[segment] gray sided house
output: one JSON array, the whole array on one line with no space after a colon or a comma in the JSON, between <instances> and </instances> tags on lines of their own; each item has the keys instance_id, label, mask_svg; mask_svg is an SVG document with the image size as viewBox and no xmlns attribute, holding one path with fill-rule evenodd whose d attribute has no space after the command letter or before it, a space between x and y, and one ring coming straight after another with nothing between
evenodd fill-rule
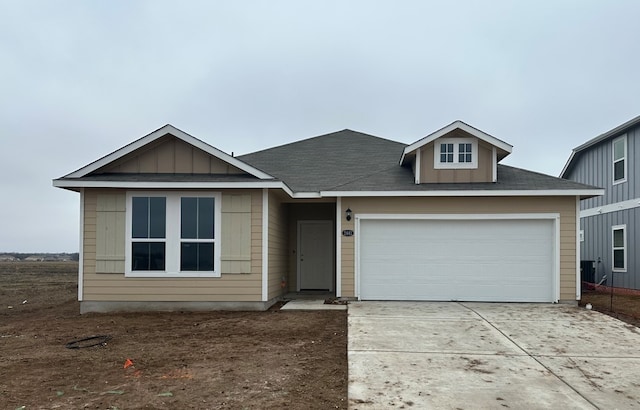
<instances>
[{"instance_id":1,"label":"gray sided house","mask_svg":"<svg viewBox=\"0 0 640 410\"><path fill-rule=\"evenodd\" d=\"M601 190L587 185L499 164L513 150L511 145L458 120L408 145L347 129L237 157L233 157L169 124L82 168L53 181L54 186L80 193L81 220L79 285L78 294L82 312L120 310L233 309L266 309L289 292L319 291L336 297L363 300L436 300L535 302L552 303L579 299L578 218L580 200L602 194Z\"/></svg>"},{"instance_id":2,"label":"gray sided house","mask_svg":"<svg viewBox=\"0 0 640 410\"><path fill-rule=\"evenodd\" d=\"M582 144L573 150L561 174L561 178L604 188L604 195L582 200L580 210L581 232L580 259L587 261L595 261L595 274L593 280L599 282L606 276L606 282L614 286L635 289L640 289L640 254L637 250L640 245L640 116L631 120Z\"/></svg>"}]
</instances>

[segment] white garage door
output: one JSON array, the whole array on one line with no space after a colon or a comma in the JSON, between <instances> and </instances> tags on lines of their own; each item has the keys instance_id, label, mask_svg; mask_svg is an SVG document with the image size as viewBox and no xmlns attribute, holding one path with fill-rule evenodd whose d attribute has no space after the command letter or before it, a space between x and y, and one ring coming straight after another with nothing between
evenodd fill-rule
<instances>
[{"instance_id":1,"label":"white garage door","mask_svg":"<svg viewBox=\"0 0 640 410\"><path fill-rule=\"evenodd\" d=\"M437 220L361 219L359 233L359 265L360 299L365 300L421 300L444 301L548 302L555 301L554 270L555 229L553 220L547 219Z\"/></svg>"}]
</instances>

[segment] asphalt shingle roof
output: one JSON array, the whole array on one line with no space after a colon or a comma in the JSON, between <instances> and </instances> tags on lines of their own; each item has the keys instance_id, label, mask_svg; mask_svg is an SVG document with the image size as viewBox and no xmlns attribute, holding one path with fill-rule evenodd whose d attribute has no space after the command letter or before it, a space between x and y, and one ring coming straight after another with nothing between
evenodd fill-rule
<instances>
[{"instance_id":1,"label":"asphalt shingle roof","mask_svg":"<svg viewBox=\"0 0 640 410\"><path fill-rule=\"evenodd\" d=\"M498 164L498 183L465 183L415 184L412 169L398 165L399 161L406 144L388 140L350 130L336 132L249 154L237 158L283 181L295 192L346 191L376 191L495 190L555 190L598 189L591 186L509 166Z\"/></svg>"},{"instance_id":2,"label":"asphalt shingle roof","mask_svg":"<svg viewBox=\"0 0 640 410\"><path fill-rule=\"evenodd\" d=\"M392 168L400 168L399 161L406 144L377 137L346 129L341 131L328 134L253 153L237 157L250 165L283 181L295 192L317 192Z\"/></svg>"}]
</instances>

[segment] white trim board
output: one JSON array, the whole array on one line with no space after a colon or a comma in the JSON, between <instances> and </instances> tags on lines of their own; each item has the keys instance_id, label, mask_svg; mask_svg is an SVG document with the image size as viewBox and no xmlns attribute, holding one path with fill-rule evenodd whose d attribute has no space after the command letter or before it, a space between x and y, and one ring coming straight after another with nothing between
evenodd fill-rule
<instances>
[{"instance_id":1,"label":"white trim board","mask_svg":"<svg viewBox=\"0 0 640 410\"><path fill-rule=\"evenodd\" d=\"M493 197L500 196L500 197L513 196L599 196L604 194L604 189L582 189L578 190L471 190L449 191L445 190L431 191L320 191L322 197L419 197Z\"/></svg>"},{"instance_id":2,"label":"white trim board","mask_svg":"<svg viewBox=\"0 0 640 410\"><path fill-rule=\"evenodd\" d=\"M84 189L80 189L80 214L79 229L80 233L79 242L79 254L78 277L78 301L83 302L84 271L84 221L85 205L84 207L85 194Z\"/></svg>"},{"instance_id":3,"label":"white trim board","mask_svg":"<svg viewBox=\"0 0 640 410\"><path fill-rule=\"evenodd\" d=\"M597 207L587 209L580 211L580 218L589 217L619 211L637 208L640 207L640 198L636 198L629 200L623 201Z\"/></svg>"},{"instance_id":4,"label":"white trim board","mask_svg":"<svg viewBox=\"0 0 640 410\"><path fill-rule=\"evenodd\" d=\"M269 192L267 188L263 188L262 195L262 273L262 302L268 301L268 290L269 268L269 251L268 247L269 245L268 241L269 237Z\"/></svg>"},{"instance_id":5,"label":"white trim board","mask_svg":"<svg viewBox=\"0 0 640 410\"><path fill-rule=\"evenodd\" d=\"M336 248L335 252L336 256L335 281L336 297L342 297L342 286L341 282L342 278L342 271L341 267L342 257L342 198L338 197L336 200L336 239L335 244Z\"/></svg>"}]
</instances>

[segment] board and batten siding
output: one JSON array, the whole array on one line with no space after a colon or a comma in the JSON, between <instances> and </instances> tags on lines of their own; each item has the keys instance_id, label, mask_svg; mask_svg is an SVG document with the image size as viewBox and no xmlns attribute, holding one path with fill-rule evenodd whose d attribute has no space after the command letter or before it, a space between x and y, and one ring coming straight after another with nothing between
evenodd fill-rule
<instances>
[{"instance_id":1,"label":"board and batten siding","mask_svg":"<svg viewBox=\"0 0 640 410\"><path fill-rule=\"evenodd\" d=\"M560 214L560 300L576 300L576 197L483 197L449 198L442 197L430 198L342 198L342 212L349 207L354 215L361 214L499 214L556 213ZM342 237L341 251L342 255L341 267L342 279L342 297L355 297L355 237ZM350 221L342 220L342 229L355 230L355 217Z\"/></svg>"},{"instance_id":2,"label":"board and batten siding","mask_svg":"<svg viewBox=\"0 0 640 410\"><path fill-rule=\"evenodd\" d=\"M287 205L283 203L280 195L275 191L269 191L269 204L268 208L269 214L268 239L268 295L267 299L271 300L284 294L286 290L282 285L284 279L286 285L288 277L288 242Z\"/></svg>"},{"instance_id":3,"label":"board and batten siding","mask_svg":"<svg viewBox=\"0 0 640 410\"><path fill-rule=\"evenodd\" d=\"M620 135L627 134L627 153L626 164L627 168L626 181L613 185L613 142L617 137L608 139L581 152L574 165L563 178L606 189L604 195L591 198L581 201L581 209L588 209L632 199L640 197L640 126L627 131Z\"/></svg>"},{"instance_id":4,"label":"board and batten siding","mask_svg":"<svg viewBox=\"0 0 640 410\"><path fill-rule=\"evenodd\" d=\"M261 301L262 235L262 190L222 191L222 276L218 278L125 278L124 273L124 250L125 242L124 221L126 190L86 189L84 199L83 297L84 301L153 301L208 302Z\"/></svg>"},{"instance_id":5,"label":"board and batten siding","mask_svg":"<svg viewBox=\"0 0 640 410\"><path fill-rule=\"evenodd\" d=\"M636 229L640 224L640 207L581 218L581 227L584 239L581 245L580 259L595 261L596 271L595 280L597 284L606 274L607 278L607 285L614 284L612 286L635 289L640 289L640 275L636 274L636 267L640 266L640 252L636 252L634 245L640 243L640 229ZM612 226L626 225L626 248L627 268L626 272L616 272L612 274Z\"/></svg>"},{"instance_id":6,"label":"board and batten siding","mask_svg":"<svg viewBox=\"0 0 640 410\"><path fill-rule=\"evenodd\" d=\"M123 173L149 173L153 174L160 173L209 174L245 174L245 172L169 134L146 146L104 167L98 172Z\"/></svg>"},{"instance_id":7,"label":"board and batten siding","mask_svg":"<svg viewBox=\"0 0 640 410\"><path fill-rule=\"evenodd\" d=\"M476 138L472 138L477 142L478 167L474 169L436 169L434 166L434 149L438 149L440 138L420 149L421 157L420 183L445 183L468 182L493 182L493 156L492 147L488 144ZM457 138L471 138L465 135L450 136ZM451 138L447 136L443 138Z\"/></svg>"}]
</instances>

